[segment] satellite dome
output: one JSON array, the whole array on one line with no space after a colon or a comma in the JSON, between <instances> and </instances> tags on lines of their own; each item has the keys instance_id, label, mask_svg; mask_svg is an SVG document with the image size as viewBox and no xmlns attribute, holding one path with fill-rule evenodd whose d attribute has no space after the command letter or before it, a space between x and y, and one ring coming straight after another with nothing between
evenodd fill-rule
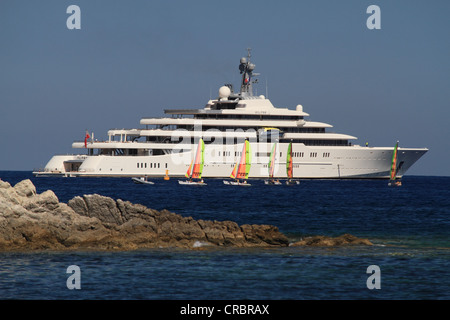
<instances>
[{"instance_id":1,"label":"satellite dome","mask_svg":"<svg viewBox=\"0 0 450 320\"><path fill-rule=\"evenodd\" d=\"M243 56L240 60L240 63L243 64L247 63L247 59L244 57Z\"/></svg>"},{"instance_id":2,"label":"satellite dome","mask_svg":"<svg viewBox=\"0 0 450 320\"><path fill-rule=\"evenodd\" d=\"M219 93L219 98L228 98L230 96L231 92L230 88L227 86L222 86L221 88L220 86Z\"/></svg>"}]
</instances>

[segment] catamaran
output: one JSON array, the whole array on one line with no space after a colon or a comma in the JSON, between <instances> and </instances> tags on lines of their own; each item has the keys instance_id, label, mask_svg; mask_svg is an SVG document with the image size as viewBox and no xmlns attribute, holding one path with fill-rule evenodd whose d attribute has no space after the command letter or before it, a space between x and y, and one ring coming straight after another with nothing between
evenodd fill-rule
<instances>
[{"instance_id":1,"label":"catamaran","mask_svg":"<svg viewBox=\"0 0 450 320\"><path fill-rule=\"evenodd\" d=\"M358 138L347 134L331 132L332 125L311 120L301 104L293 108L275 107L267 96L255 94L253 87L258 81L255 66L251 61L251 53L248 49L248 56L240 59L239 70L241 76L239 90L234 90L233 83L220 87L217 98L209 100L205 106L200 108L181 108L164 110L166 117L145 117L140 120L141 129L113 129L109 131L105 140L101 141L94 139L94 134L87 133L82 141L74 142L71 147L82 150L78 155L54 155L43 169L34 170L34 176L119 177L141 177L145 175L152 178L183 178L196 151L196 142L201 138L205 143L205 160L202 174L203 178L227 178L238 154L247 140L252 144L252 163L248 175L250 179L267 179L267 165L269 161L272 144L277 141L277 148L273 175L280 179L390 179L392 147L383 147L361 146L354 142ZM396 177L401 178L413 164L427 152L427 148L399 148L398 152ZM289 145L294 150L288 161L287 157ZM268 128L276 128L271 135L267 135ZM289 162L290 171L283 169Z\"/></svg>"},{"instance_id":2,"label":"catamaran","mask_svg":"<svg viewBox=\"0 0 450 320\"><path fill-rule=\"evenodd\" d=\"M292 141L291 141L288 146L287 152L286 165L286 173L288 180L287 178L286 184L289 185L299 184L301 183L297 180L293 180L293 156L292 145Z\"/></svg>"},{"instance_id":3,"label":"catamaran","mask_svg":"<svg viewBox=\"0 0 450 320\"><path fill-rule=\"evenodd\" d=\"M275 142L272 147L271 153L270 155L268 167L269 175L269 180L265 180L265 184L272 185L281 185L281 183L278 179L274 179L274 173L276 162L275 164L276 150L277 143Z\"/></svg>"},{"instance_id":4,"label":"catamaran","mask_svg":"<svg viewBox=\"0 0 450 320\"><path fill-rule=\"evenodd\" d=\"M251 184L247 182L248 177L251 166L251 151L249 141L245 139L239 161L235 165L233 170L231 173L230 178L236 179L234 181L230 181L224 180L224 184L235 185L246 186L250 186Z\"/></svg>"},{"instance_id":5,"label":"catamaran","mask_svg":"<svg viewBox=\"0 0 450 320\"><path fill-rule=\"evenodd\" d=\"M204 155L205 145L203 139L200 139L198 145L195 160L192 161L185 175L185 177L190 179L185 181L179 180L179 184L194 185L206 185L202 178L202 173L204 165ZM192 164L194 164L193 169ZM191 169L192 168L192 172Z\"/></svg>"}]
</instances>

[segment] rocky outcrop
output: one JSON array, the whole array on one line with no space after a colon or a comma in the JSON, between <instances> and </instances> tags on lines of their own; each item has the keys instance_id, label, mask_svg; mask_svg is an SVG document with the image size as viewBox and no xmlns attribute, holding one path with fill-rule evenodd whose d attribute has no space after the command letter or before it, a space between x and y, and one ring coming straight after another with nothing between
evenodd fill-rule
<instances>
[{"instance_id":1,"label":"rocky outcrop","mask_svg":"<svg viewBox=\"0 0 450 320\"><path fill-rule=\"evenodd\" d=\"M131 250L141 248L170 247L185 248L220 247L285 247L289 245L287 237L279 231L277 227L266 225L240 225L231 221L195 220L191 217L184 217L166 210L158 211L140 205L95 194L74 197L66 204L60 202L52 190L37 194L35 186L30 180L23 180L13 187L7 182L0 180L0 251L25 250L72 250L81 249L104 250ZM369 240L347 234L335 238L320 236L307 237L289 246L331 246L354 245L373 245Z\"/></svg>"},{"instance_id":2,"label":"rocky outcrop","mask_svg":"<svg viewBox=\"0 0 450 320\"><path fill-rule=\"evenodd\" d=\"M75 197L66 204L60 202L54 192L49 190L37 195L36 189L30 180L21 181L13 187L8 183L0 180L0 251L48 249L55 250L77 249L112 250L129 250L141 248L170 247L195 248L208 246L261 247L288 246L288 239L276 227L267 225L239 225L231 221L217 221L195 220L190 217L184 217L166 210L159 211L126 201L116 200L96 194Z\"/></svg>"},{"instance_id":3,"label":"rocky outcrop","mask_svg":"<svg viewBox=\"0 0 450 320\"><path fill-rule=\"evenodd\" d=\"M373 245L368 239L361 239L349 234L345 234L337 237L317 236L306 237L299 241L293 243L289 246L319 246L330 247L334 246L355 245Z\"/></svg>"}]
</instances>

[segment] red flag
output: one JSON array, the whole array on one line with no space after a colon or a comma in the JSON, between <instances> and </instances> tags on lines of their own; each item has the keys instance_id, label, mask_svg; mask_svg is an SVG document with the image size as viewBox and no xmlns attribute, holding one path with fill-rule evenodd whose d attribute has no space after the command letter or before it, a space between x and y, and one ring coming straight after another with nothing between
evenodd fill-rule
<instances>
[{"instance_id":1,"label":"red flag","mask_svg":"<svg viewBox=\"0 0 450 320\"><path fill-rule=\"evenodd\" d=\"M84 140L85 148L87 148L87 139L91 138L90 137L88 131L86 131L85 142Z\"/></svg>"}]
</instances>

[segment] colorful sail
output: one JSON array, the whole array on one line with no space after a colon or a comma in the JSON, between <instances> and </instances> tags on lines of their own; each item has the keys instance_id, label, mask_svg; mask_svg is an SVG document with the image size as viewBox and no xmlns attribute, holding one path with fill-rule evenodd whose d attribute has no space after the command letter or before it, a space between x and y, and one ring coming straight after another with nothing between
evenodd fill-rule
<instances>
[{"instance_id":1,"label":"colorful sail","mask_svg":"<svg viewBox=\"0 0 450 320\"><path fill-rule=\"evenodd\" d=\"M185 175L186 178L190 178L191 174L191 170L193 162L193 160L192 160Z\"/></svg>"},{"instance_id":2,"label":"colorful sail","mask_svg":"<svg viewBox=\"0 0 450 320\"><path fill-rule=\"evenodd\" d=\"M192 173L192 178L199 179L201 179L201 177L204 165L204 143L203 139L200 139L199 142L197 149L194 165Z\"/></svg>"},{"instance_id":3,"label":"colorful sail","mask_svg":"<svg viewBox=\"0 0 450 320\"><path fill-rule=\"evenodd\" d=\"M240 160L237 171L236 178L241 179L245 179L246 171L246 162L247 144L248 142L247 139L243 145L243 147Z\"/></svg>"},{"instance_id":4,"label":"colorful sail","mask_svg":"<svg viewBox=\"0 0 450 320\"><path fill-rule=\"evenodd\" d=\"M230 178L236 178L237 169L238 165L238 163L236 163L232 172L230 175Z\"/></svg>"},{"instance_id":5,"label":"colorful sail","mask_svg":"<svg viewBox=\"0 0 450 320\"><path fill-rule=\"evenodd\" d=\"M395 180L396 175L397 163L398 145L398 140L394 148L393 152L391 168L390 175L390 180Z\"/></svg>"},{"instance_id":6,"label":"colorful sail","mask_svg":"<svg viewBox=\"0 0 450 320\"><path fill-rule=\"evenodd\" d=\"M240 160L235 166L230 176L231 178L242 179L247 179L248 177L251 165L251 151L250 147L249 142L247 139L243 145L243 147Z\"/></svg>"},{"instance_id":7,"label":"colorful sail","mask_svg":"<svg viewBox=\"0 0 450 320\"><path fill-rule=\"evenodd\" d=\"M246 148L245 157L246 155L245 168L245 179L248 179L249 174L251 166L252 157L250 145L248 140L245 141Z\"/></svg>"},{"instance_id":8,"label":"colorful sail","mask_svg":"<svg viewBox=\"0 0 450 320\"><path fill-rule=\"evenodd\" d=\"M293 167L292 150L292 143L291 141L288 147L287 153L286 166L287 176L290 180L293 176Z\"/></svg>"},{"instance_id":9,"label":"colorful sail","mask_svg":"<svg viewBox=\"0 0 450 320\"><path fill-rule=\"evenodd\" d=\"M271 152L268 166L269 172L269 177L272 178L273 178L274 172L275 163L276 147L276 143L274 143Z\"/></svg>"}]
</instances>

